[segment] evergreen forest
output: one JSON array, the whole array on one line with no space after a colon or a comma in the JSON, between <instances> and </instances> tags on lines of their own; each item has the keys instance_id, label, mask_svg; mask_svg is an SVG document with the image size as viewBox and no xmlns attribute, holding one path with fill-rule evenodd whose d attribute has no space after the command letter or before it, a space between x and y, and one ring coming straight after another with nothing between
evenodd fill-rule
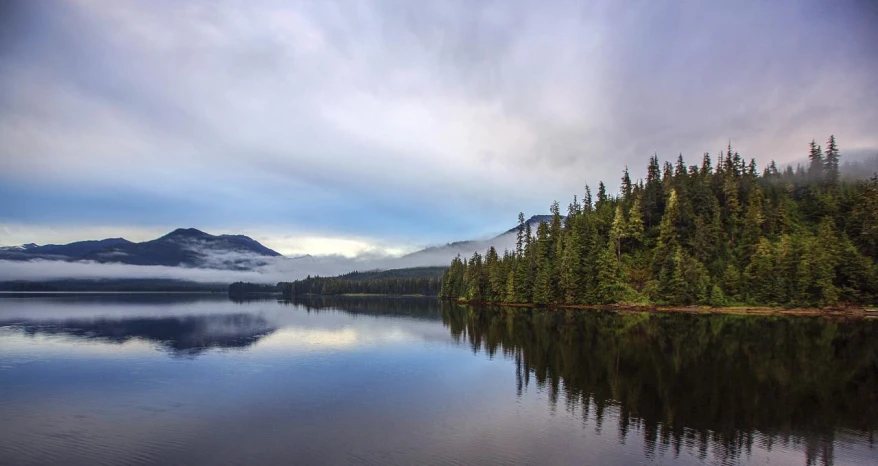
<instances>
[{"instance_id":1,"label":"evergreen forest","mask_svg":"<svg viewBox=\"0 0 878 466\"><path fill-rule=\"evenodd\" d=\"M619 194L611 195L601 181L594 197L588 185L581 200L575 195L563 216L558 201L551 204L551 219L536 226L536 232L520 213L515 250L499 252L492 247L483 255L477 252L468 258L455 258L441 279L441 297L475 302L585 305L614 303L723 306L740 305L803 307L828 307L875 304L878 291L878 174L866 180L839 176L840 151L833 135L823 147L811 141L808 164L781 168L773 161L759 173L755 159L746 160L730 146L714 160L706 153L699 164L687 165L681 154L674 163L650 157L645 178L633 182L627 166L622 174Z\"/></svg>"},{"instance_id":2,"label":"evergreen forest","mask_svg":"<svg viewBox=\"0 0 878 466\"><path fill-rule=\"evenodd\" d=\"M278 286L286 298L299 295L379 294L386 295L413 295L438 296L440 290L441 278L446 267L416 267L404 269L394 269L382 271L352 272L334 277L322 277L316 276L290 282L280 282Z\"/></svg>"}]
</instances>

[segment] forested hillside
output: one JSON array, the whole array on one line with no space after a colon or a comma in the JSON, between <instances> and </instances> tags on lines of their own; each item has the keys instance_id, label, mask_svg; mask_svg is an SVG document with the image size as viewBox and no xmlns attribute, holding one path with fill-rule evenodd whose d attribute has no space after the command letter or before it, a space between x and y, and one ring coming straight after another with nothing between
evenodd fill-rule
<instances>
[{"instance_id":1,"label":"forested hillside","mask_svg":"<svg viewBox=\"0 0 878 466\"><path fill-rule=\"evenodd\" d=\"M442 275L446 267L416 267L414 268L396 269L381 271L354 272L334 277L310 277L292 282L284 282L277 284L286 296L310 294L326 295L349 294L421 295L435 296L439 294Z\"/></svg>"},{"instance_id":2,"label":"forested hillside","mask_svg":"<svg viewBox=\"0 0 878 466\"><path fill-rule=\"evenodd\" d=\"M535 234L520 213L516 249L499 255L494 248L466 259L456 258L442 278L442 297L482 302L553 304L605 304L623 302L667 304L821 306L874 303L878 292L878 177L856 181L839 177L839 150L834 137L830 137L825 149L811 141L808 166L787 167L781 171L773 160L760 174L754 159L747 161L730 147L714 161L706 153L699 165L687 165L681 155L674 164L666 161L662 167L656 155L650 159L645 180L633 181L626 166L618 195L612 196L601 181L594 199L588 185L581 203L575 195L563 222L559 203L551 204L552 220L540 224Z\"/></svg>"}]
</instances>

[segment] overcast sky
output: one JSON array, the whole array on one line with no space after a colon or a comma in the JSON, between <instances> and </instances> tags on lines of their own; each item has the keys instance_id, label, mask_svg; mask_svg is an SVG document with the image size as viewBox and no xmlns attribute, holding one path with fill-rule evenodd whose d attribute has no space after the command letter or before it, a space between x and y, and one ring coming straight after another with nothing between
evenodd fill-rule
<instances>
[{"instance_id":1,"label":"overcast sky","mask_svg":"<svg viewBox=\"0 0 878 466\"><path fill-rule=\"evenodd\" d=\"M244 233L286 254L400 253L426 245L486 236L512 227L518 212L545 213L553 199L565 204L586 185L605 180L614 190L626 163L639 178L653 152L668 160L680 153L694 164L706 150L716 155L730 140L736 149L760 162L802 160L810 140L837 135L843 154L878 152L878 3L869 0L716 2L704 1L330 1L41 0L1 2L0 26L0 244L43 243L121 236L134 240L150 239L177 227L196 227L212 233Z\"/></svg>"}]
</instances>

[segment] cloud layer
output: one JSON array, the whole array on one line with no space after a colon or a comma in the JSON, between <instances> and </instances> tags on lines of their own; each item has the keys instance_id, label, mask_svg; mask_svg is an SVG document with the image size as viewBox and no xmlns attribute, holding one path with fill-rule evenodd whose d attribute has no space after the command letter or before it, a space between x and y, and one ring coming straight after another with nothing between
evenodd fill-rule
<instances>
[{"instance_id":1,"label":"cloud layer","mask_svg":"<svg viewBox=\"0 0 878 466\"><path fill-rule=\"evenodd\" d=\"M564 200L601 179L613 186L626 163L638 175L648 156L699 158L704 151L717 152L730 141L746 156L787 162L802 158L809 140L835 134L845 149L870 151L878 147L878 48L878 12L872 1L737 2L726 6L710 2L482 2L214 1L100 2L77 0L68 2L5 2L0 60L0 223L65 231L65 235L95 225L150 231L190 226L287 241L287 252L398 253L423 245L481 236L508 228L518 212L541 213L554 198Z\"/></svg>"}]
</instances>

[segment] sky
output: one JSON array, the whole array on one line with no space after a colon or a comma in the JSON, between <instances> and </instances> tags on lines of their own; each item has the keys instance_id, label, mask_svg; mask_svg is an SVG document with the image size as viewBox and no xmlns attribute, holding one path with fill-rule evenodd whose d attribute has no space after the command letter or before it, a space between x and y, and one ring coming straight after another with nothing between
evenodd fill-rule
<instances>
[{"instance_id":1,"label":"sky","mask_svg":"<svg viewBox=\"0 0 878 466\"><path fill-rule=\"evenodd\" d=\"M529 215L546 213L553 199L565 203L602 179L613 191L626 164L636 178L643 176L648 158L700 160L704 151L715 155L729 143L746 157L792 164L805 158L809 141L837 136L844 157L878 152L878 3L869 0L704 2L700 1L357 1L11 0L0 8L0 244L55 243L119 236L136 241L152 239L178 227L195 227L211 233L247 234L284 254L398 255L430 245L490 236L514 226L519 210Z\"/></svg>"}]
</instances>

